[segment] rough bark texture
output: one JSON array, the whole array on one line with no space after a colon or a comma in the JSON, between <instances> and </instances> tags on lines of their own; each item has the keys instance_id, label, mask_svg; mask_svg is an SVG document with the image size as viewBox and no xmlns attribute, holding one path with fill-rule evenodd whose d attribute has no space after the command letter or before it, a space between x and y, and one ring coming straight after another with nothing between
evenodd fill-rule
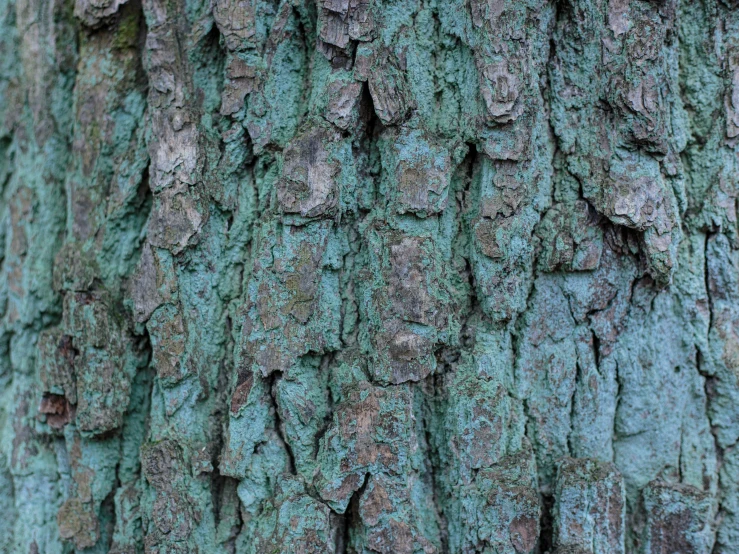
<instances>
[{"instance_id":1,"label":"rough bark texture","mask_svg":"<svg viewBox=\"0 0 739 554\"><path fill-rule=\"evenodd\" d=\"M739 3L727 0L3 0L0 14L0 551L30 553L456 553L729 554L739 552L739 239L736 214L739 178Z\"/></svg>"}]
</instances>

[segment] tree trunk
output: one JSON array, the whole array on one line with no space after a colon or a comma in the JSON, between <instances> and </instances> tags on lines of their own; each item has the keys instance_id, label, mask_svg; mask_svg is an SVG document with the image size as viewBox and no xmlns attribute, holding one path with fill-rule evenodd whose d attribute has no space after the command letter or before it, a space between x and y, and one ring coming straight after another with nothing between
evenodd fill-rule
<instances>
[{"instance_id":1,"label":"tree trunk","mask_svg":"<svg viewBox=\"0 0 739 554\"><path fill-rule=\"evenodd\" d=\"M560 553L739 553L739 242L736 213L739 184L739 4L732 0L6 0L0 8L0 552L301 553Z\"/></svg>"}]
</instances>

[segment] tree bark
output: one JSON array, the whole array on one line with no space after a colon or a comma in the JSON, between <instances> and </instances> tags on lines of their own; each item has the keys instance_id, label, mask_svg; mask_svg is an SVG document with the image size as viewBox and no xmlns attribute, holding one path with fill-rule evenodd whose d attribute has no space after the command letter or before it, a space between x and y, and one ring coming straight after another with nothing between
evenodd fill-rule
<instances>
[{"instance_id":1,"label":"tree bark","mask_svg":"<svg viewBox=\"0 0 739 554\"><path fill-rule=\"evenodd\" d=\"M739 184L739 3L729 0L4 0L0 13L0 552L228 553L558 553L729 554L739 552L739 240L736 212Z\"/></svg>"}]
</instances>

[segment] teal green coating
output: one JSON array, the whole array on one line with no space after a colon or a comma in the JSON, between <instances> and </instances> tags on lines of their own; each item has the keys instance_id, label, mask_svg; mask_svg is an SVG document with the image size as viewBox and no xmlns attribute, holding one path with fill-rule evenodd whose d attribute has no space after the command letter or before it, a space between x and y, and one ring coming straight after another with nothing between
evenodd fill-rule
<instances>
[{"instance_id":1,"label":"teal green coating","mask_svg":"<svg viewBox=\"0 0 739 554\"><path fill-rule=\"evenodd\" d=\"M739 3L725 0L5 0L0 12L0 552L41 553L619 554L731 554L739 552L739 161Z\"/></svg>"}]
</instances>

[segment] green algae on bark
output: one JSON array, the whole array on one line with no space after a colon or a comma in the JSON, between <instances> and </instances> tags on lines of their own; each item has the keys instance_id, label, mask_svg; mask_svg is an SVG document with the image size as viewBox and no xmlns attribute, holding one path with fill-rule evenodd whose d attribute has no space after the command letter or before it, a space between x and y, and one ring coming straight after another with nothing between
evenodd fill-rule
<instances>
[{"instance_id":1,"label":"green algae on bark","mask_svg":"<svg viewBox=\"0 0 739 554\"><path fill-rule=\"evenodd\" d=\"M733 553L739 549L739 239L737 224L739 121L739 12L733 0L8 0L0 5L0 489L0 552L402 553Z\"/></svg>"}]
</instances>

